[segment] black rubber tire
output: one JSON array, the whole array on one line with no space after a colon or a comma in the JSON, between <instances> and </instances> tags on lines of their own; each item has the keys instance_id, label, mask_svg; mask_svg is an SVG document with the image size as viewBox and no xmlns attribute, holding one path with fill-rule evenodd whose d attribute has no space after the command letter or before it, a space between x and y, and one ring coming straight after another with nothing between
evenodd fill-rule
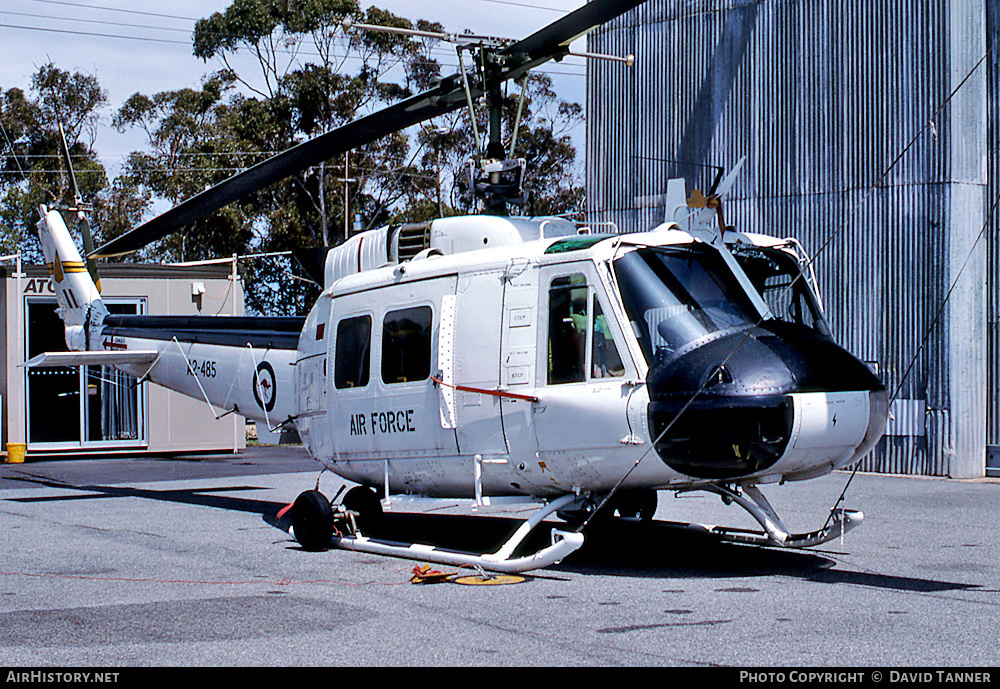
<instances>
[{"instance_id":1,"label":"black rubber tire","mask_svg":"<svg viewBox=\"0 0 1000 689\"><path fill-rule=\"evenodd\" d=\"M371 535L379 530L383 522L383 510L380 500L374 491L364 486L355 486L346 493L342 501L343 508L356 513L355 524L359 532L365 535Z\"/></svg>"},{"instance_id":2,"label":"black rubber tire","mask_svg":"<svg viewBox=\"0 0 1000 689\"><path fill-rule=\"evenodd\" d=\"M634 490L616 494L612 499L612 504L607 506L610 512L616 512L619 517L626 518L637 518L643 521L650 521L655 514L657 507L657 492L652 490Z\"/></svg>"},{"instance_id":3,"label":"black rubber tire","mask_svg":"<svg viewBox=\"0 0 1000 689\"><path fill-rule=\"evenodd\" d=\"M638 498L638 516L644 523L652 520L657 509L658 499L658 493L652 490L642 491L641 497Z\"/></svg>"},{"instance_id":4,"label":"black rubber tire","mask_svg":"<svg viewBox=\"0 0 1000 689\"><path fill-rule=\"evenodd\" d=\"M299 544L307 551L320 551L328 548L333 532L333 514L329 500L317 490L303 492L297 497L293 505L291 512L292 523L295 537Z\"/></svg>"}]
</instances>

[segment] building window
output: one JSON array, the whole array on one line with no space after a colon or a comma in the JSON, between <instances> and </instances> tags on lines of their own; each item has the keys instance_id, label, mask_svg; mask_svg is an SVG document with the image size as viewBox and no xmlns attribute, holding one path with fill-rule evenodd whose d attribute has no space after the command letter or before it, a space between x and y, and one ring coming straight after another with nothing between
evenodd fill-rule
<instances>
[{"instance_id":1,"label":"building window","mask_svg":"<svg viewBox=\"0 0 1000 689\"><path fill-rule=\"evenodd\" d=\"M335 387L339 389L365 387L369 383L372 319L367 314L341 320L337 326L335 361Z\"/></svg>"},{"instance_id":2,"label":"building window","mask_svg":"<svg viewBox=\"0 0 1000 689\"><path fill-rule=\"evenodd\" d=\"M383 320L382 348L382 380L387 384L395 384L423 380L429 378L431 362L432 311L427 305L388 312Z\"/></svg>"},{"instance_id":3,"label":"building window","mask_svg":"<svg viewBox=\"0 0 1000 689\"><path fill-rule=\"evenodd\" d=\"M144 396L136 378L107 366L88 366L26 369L27 442L36 446L46 445L59 448L141 446L146 444ZM29 358L43 352L66 351L64 326L56 311L58 306L54 298L29 297L26 301L26 349ZM145 305L143 299L105 299L109 313L116 315L137 315L143 313Z\"/></svg>"}]
</instances>

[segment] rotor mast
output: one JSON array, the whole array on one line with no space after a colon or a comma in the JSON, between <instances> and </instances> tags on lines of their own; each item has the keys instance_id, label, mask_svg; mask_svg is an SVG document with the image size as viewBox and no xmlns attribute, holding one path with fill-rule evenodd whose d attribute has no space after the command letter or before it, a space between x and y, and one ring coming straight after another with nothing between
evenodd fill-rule
<instances>
[{"instance_id":1,"label":"rotor mast","mask_svg":"<svg viewBox=\"0 0 1000 689\"><path fill-rule=\"evenodd\" d=\"M388 33L440 40L455 44L460 68L459 74L469 114L475 149L466 167L468 188L482 203L482 211L489 214L507 215L508 204L520 205L526 201L527 196L523 189L526 163L523 158L513 159L514 150L512 145L508 157L503 140L503 83L512 77L504 70L510 68L510 56L504 51L516 42L509 39L467 34L455 34L358 23L346 17L342 24L346 32L356 29L379 33ZM487 109L487 140L481 141L475 105L475 93L485 102ZM522 106L528 66L524 69L520 81L522 90L521 101ZM466 50L472 54L472 66L467 66L463 54ZM512 124L515 129L519 126L520 117ZM511 135L511 142L516 141L516 130ZM514 55L514 63L523 56Z\"/></svg>"},{"instance_id":2,"label":"rotor mast","mask_svg":"<svg viewBox=\"0 0 1000 689\"><path fill-rule=\"evenodd\" d=\"M502 145L501 121L502 85L505 80L521 80L531 70L551 60L559 60L570 53L569 46L573 41L641 4L645 0L593 0L523 39L515 41L468 34L445 34L392 27L378 27L379 30L436 38L450 38L453 43L471 50L479 49L479 72L471 82L466 71L443 78L429 89L298 144L197 194L92 251L87 252L90 257L110 257L129 253L183 229L221 208L261 189L346 152L417 124L460 109L470 101L485 96L490 109L490 129L486 155L469 166L471 190L480 195L489 212L504 213L507 205L523 196L524 166L516 161L506 160ZM583 53L582 56L618 60L630 65L634 59ZM345 28L370 26L345 22Z\"/></svg>"}]
</instances>

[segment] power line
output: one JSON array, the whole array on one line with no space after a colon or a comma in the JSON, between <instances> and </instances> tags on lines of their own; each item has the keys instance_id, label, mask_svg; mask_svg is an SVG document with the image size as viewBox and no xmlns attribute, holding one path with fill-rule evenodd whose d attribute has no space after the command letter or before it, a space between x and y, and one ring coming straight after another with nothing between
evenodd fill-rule
<instances>
[{"instance_id":1,"label":"power line","mask_svg":"<svg viewBox=\"0 0 1000 689\"><path fill-rule=\"evenodd\" d=\"M189 28L181 28L158 26L73 17L45 15L7 10L0 13L30 18L43 19L144 29L155 31L164 31L189 33L193 31ZM63 0L28 0L42 3L92 9L123 12L138 15L175 19L194 22L199 20L194 18L156 13L67 2ZM549 11L564 12L562 9L516 2L512 0L480 0L480 1ZM20 28L28 30L49 31L68 33L75 32L47 27L1 25L7 28ZM79 32L79 35L89 35L136 40L141 40L133 36ZM285 50L280 52L318 56L318 53L301 53L297 51ZM451 52L440 46L432 46L429 50ZM229 38L239 38L231 34L214 34ZM165 39L152 39L161 42L169 42Z\"/></svg>"},{"instance_id":2,"label":"power line","mask_svg":"<svg viewBox=\"0 0 1000 689\"><path fill-rule=\"evenodd\" d=\"M28 1L54 5L58 5L103 11L116 12L165 18L187 21L198 21L200 18L187 17L158 13L102 6L83 3L76 3L63 0L28 0ZM527 3L516 2L512 0L479 0L483 2L552 12L567 13L566 9Z\"/></svg>"},{"instance_id":3,"label":"power line","mask_svg":"<svg viewBox=\"0 0 1000 689\"><path fill-rule=\"evenodd\" d=\"M190 42L161 38L106 33L48 27L26 26L0 23L0 28L6 28L84 36L163 43L164 44L191 46ZM586 73L582 72L536 69L536 72L553 75L584 77ZM288 54L300 55L308 57L321 57L319 53L313 53L305 51L297 51L283 50L279 51ZM458 64L436 61L434 64L453 69L458 68ZM365 60L361 56L345 55L343 59L356 60ZM416 60L427 65L431 62ZM147 27L152 29L159 30L154 27ZM174 29L161 29L165 30L176 30Z\"/></svg>"},{"instance_id":4,"label":"power line","mask_svg":"<svg viewBox=\"0 0 1000 689\"><path fill-rule=\"evenodd\" d=\"M153 42L187 46L190 42L158 38L134 36L107 34L92 32L77 31L68 29L60 29L49 27L42 27L22 26L6 24L0 24L0 28L18 29L65 34L117 39L136 40L148 42Z\"/></svg>"},{"instance_id":5,"label":"power line","mask_svg":"<svg viewBox=\"0 0 1000 689\"><path fill-rule=\"evenodd\" d=\"M220 172L231 173L242 172L248 168L242 167L161 167L144 170L130 170L128 175L139 176L166 173L199 173L210 174ZM382 176L393 175L431 179L436 179L436 176L397 168L390 169L372 168L352 168L352 170L371 176ZM19 170L0 170L0 176L40 176L44 175L53 176L59 176L65 174L64 170L48 169L31 169L26 172ZM108 173L103 169L78 169L73 172L78 176L92 174L99 175Z\"/></svg>"},{"instance_id":6,"label":"power line","mask_svg":"<svg viewBox=\"0 0 1000 689\"><path fill-rule=\"evenodd\" d=\"M187 17L128 9L102 6L83 3L76 3L63 0L28 0L27 1L45 4L66 6L87 9L94 9L104 11L156 17L180 20L193 22L198 20L198 18Z\"/></svg>"},{"instance_id":7,"label":"power line","mask_svg":"<svg viewBox=\"0 0 1000 689\"><path fill-rule=\"evenodd\" d=\"M45 15L41 14L2 10L0 14L3 14L34 19L41 19L103 25L108 26L119 26L129 28L135 28L162 31L178 32L190 34L192 29L153 26L146 24L140 24L91 19L72 17Z\"/></svg>"}]
</instances>

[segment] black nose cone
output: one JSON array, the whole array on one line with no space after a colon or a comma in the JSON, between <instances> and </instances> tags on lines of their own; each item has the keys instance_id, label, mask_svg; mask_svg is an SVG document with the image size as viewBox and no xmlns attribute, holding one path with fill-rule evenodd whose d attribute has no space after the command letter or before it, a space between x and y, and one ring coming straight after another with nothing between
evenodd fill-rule
<instances>
[{"instance_id":1,"label":"black nose cone","mask_svg":"<svg viewBox=\"0 0 1000 689\"><path fill-rule=\"evenodd\" d=\"M781 458L792 434L794 415L792 392L836 392L885 390L879 381L862 362L833 342L809 328L770 321L756 329L716 334L653 364L647 378L650 397L649 419L654 438L662 436L655 446L661 458L670 467L689 476L710 479L734 478L767 469Z\"/></svg>"}]
</instances>

